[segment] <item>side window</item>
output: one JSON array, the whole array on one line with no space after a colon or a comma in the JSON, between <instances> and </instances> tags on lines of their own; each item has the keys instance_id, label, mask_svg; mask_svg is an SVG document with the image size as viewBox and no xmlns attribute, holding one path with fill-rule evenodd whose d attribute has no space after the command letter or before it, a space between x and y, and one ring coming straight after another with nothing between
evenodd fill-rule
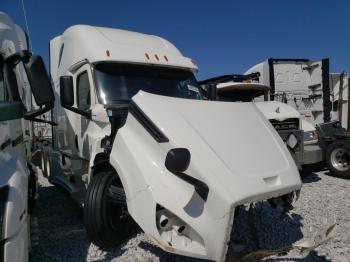
<instances>
[{"instance_id":1,"label":"side window","mask_svg":"<svg viewBox=\"0 0 350 262\"><path fill-rule=\"evenodd\" d=\"M90 97L90 86L89 82L88 75L87 71L84 71L84 72L78 75L77 80L76 88L77 98L77 107L80 109L85 110L89 109L91 104Z\"/></svg>"},{"instance_id":2,"label":"side window","mask_svg":"<svg viewBox=\"0 0 350 262\"><path fill-rule=\"evenodd\" d=\"M59 57L58 66L60 66L61 61L63 53L64 48L64 44L62 44L62 45L59 52Z\"/></svg>"},{"instance_id":3,"label":"side window","mask_svg":"<svg viewBox=\"0 0 350 262\"><path fill-rule=\"evenodd\" d=\"M0 54L0 102L6 100L5 88L4 81L4 74L3 76L4 64L3 58Z\"/></svg>"}]
</instances>

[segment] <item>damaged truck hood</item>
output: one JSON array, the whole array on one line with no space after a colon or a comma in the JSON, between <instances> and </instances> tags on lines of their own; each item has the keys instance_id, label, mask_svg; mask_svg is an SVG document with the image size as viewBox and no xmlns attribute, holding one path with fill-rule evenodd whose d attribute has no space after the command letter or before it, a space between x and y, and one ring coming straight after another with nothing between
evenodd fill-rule
<instances>
[{"instance_id":1,"label":"damaged truck hood","mask_svg":"<svg viewBox=\"0 0 350 262\"><path fill-rule=\"evenodd\" d=\"M265 200L294 192L302 188L299 173L292 157L278 134L254 103L241 103L206 101L174 98L150 94L141 91L133 97L125 123L117 132L110 155L110 162L119 176L124 188L127 202L128 212L144 231L155 239L163 249L180 254L223 262L231 229L235 206ZM182 173L172 173L166 166L167 153L173 148L187 148L190 153L190 162L188 168ZM185 224L189 232L179 235L171 227L163 229L159 225L162 211L168 212L172 218Z\"/></svg>"},{"instance_id":2,"label":"damaged truck hood","mask_svg":"<svg viewBox=\"0 0 350 262\"><path fill-rule=\"evenodd\" d=\"M187 148L191 154L189 173L208 184L220 184L221 189L231 190L236 187L237 182L242 179L241 186L260 186L256 183L261 183L275 187L276 193L285 186L300 187L299 174L293 160L278 134L257 107L254 103L237 103L181 99L155 95L140 91L132 100L147 117L164 135L169 140L165 143L160 143L164 150L164 158L167 151L173 148ZM281 177L287 179L288 183L281 182ZM249 184L248 180L256 182ZM249 195L242 194L243 198ZM265 193L272 189L266 189ZM255 195L250 192L250 196Z\"/></svg>"}]
</instances>

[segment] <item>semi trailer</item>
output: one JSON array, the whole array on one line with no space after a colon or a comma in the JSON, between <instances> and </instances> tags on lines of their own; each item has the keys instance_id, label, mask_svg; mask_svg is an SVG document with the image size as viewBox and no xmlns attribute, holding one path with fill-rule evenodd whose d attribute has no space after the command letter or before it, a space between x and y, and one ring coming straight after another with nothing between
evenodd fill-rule
<instances>
[{"instance_id":1,"label":"semi trailer","mask_svg":"<svg viewBox=\"0 0 350 262\"><path fill-rule=\"evenodd\" d=\"M37 195L37 179L36 168L31 161L31 143L32 133L30 121L36 121L36 117L52 108L54 98L49 79L42 61L41 57L32 55L28 50L27 39L23 30L13 22L7 14L0 12L0 171L0 261L10 262L14 261L25 262L29 261L29 253L31 246L30 235L30 215L34 206ZM32 99L40 108L32 110Z\"/></svg>"},{"instance_id":2,"label":"semi trailer","mask_svg":"<svg viewBox=\"0 0 350 262\"><path fill-rule=\"evenodd\" d=\"M53 115L54 126L52 146L44 151L49 181L67 189L75 200L84 208L84 222L90 241L103 248L113 247L125 240L135 223L164 250L172 253L217 261L225 260L236 209L242 205L258 201L266 201L285 210L290 209L301 187L301 182L297 167L283 141L254 103L226 103L205 100L193 72L198 69L191 59L184 57L174 45L161 37L116 29L81 25L71 27L50 41L50 71L56 99Z\"/></svg>"},{"instance_id":3,"label":"semi trailer","mask_svg":"<svg viewBox=\"0 0 350 262\"><path fill-rule=\"evenodd\" d=\"M270 98L271 87L267 85L257 82L261 73L253 73L248 75L234 74L219 76L201 81L200 85L207 90L210 85L216 87L215 99L222 101L235 102L253 102L270 122L279 134L292 154L298 166L304 175L319 165L322 160L322 150L318 143L318 138L315 126L303 119L298 111L290 105L277 101L271 101Z\"/></svg>"}]
</instances>

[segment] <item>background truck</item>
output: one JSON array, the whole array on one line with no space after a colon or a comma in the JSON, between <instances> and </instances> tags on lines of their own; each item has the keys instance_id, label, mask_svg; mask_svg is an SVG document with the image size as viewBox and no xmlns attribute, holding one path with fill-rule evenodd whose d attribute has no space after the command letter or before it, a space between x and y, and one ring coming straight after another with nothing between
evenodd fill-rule
<instances>
[{"instance_id":1,"label":"background truck","mask_svg":"<svg viewBox=\"0 0 350 262\"><path fill-rule=\"evenodd\" d=\"M217 98L222 101L241 102L249 102L254 101L259 109L270 122L279 134L294 157L298 166L303 169L303 174L308 172L322 161L322 150L318 144L318 140L315 127L306 121L301 119L300 113L291 106L278 101L270 101L270 94L271 88L266 85L258 83L260 73L255 73L248 75L242 75L236 74L219 76L199 82L206 90L210 85L214 85L217 90Z\"/></svg>"},{"instance_id":2,"label":"background truck","mask_svg":"<svg viewBox=\"0 0 350 262\"><path fill-rule=\"evenodd\" d=\"M27 261L30 249L30 216L36 197L37 184L35 167L31 162L31 137L32 132L29 121L36 121L35 117L41 113L51 109L53 105L53 95L49 80L43 63L40 57L31 55L28 51L27 39L22 29L13 23L10 17L0 11L0 171L0 250L0 261L10 262L15 261ZM32 93L34 100L41 109L32 110Z\"/></svg>"},{"instance_id":3,"label":"background truck","mask_svg":"<svg viewBox=\"0 0 350 262\"><path fill-rule=\"evenodd\" d=\"M69 27L62 35L50 40L50 70L55 89L56 101L52 119L58 124L53 130L53 143L47 157L48 174L51 182L65 187L84 208L84 222L89 238L100 247L111 247L121 243L130 232L135 221L162 249L173 253L218 261L225 259L230 234L236 208L242 204L269 199L272 204L288 210L301 186L298 170L290 154L276 132L262 115L253 103L225 103L203 100L202 91L193 74L197 67L189 58L184 57L176 47L163 38L122 30L82 25Z\"/></svg>"},{"instance_id":4,"label":"background truck","mask_svg":"<svg viewBox=\"0 0 350 262\"><path fill-rule=\"evenodd\" d=\"M321 141L320 145L323 150L323 158L324 162L333 173L339 176L350 177L350 160L350 152L347 145L347 134L344 134L349 126L348 110L349 106L348 77L344 72L339 74L329 74L329 59L325 59L313 61L308 59L282 59L270 58L256 65L247 70L245 74L259 73L258 82L271 86L271 100L279 101L291 105L301 113L303 119L315 125L318 131L319 140Z\"/></svg>"},{"instance_id":5,"label":"background truck","mask_svg":"<svg viewBox=\"0 0 350 262\"><path fill-rule=\"evenodd\" d=\"M307 120L315 125L321 123L327 122L331 120L332 103L331 102L331 93L329 79L329 59L325 59L314 61L307 59L284 59L270 58L256 65L247 70L244 74L249 74L259 72L260 74L258 81L263 84L267 85L271 87L271 100L278 101L289 104L299 111L303 119Z\"/></svg>"}]
</instances>

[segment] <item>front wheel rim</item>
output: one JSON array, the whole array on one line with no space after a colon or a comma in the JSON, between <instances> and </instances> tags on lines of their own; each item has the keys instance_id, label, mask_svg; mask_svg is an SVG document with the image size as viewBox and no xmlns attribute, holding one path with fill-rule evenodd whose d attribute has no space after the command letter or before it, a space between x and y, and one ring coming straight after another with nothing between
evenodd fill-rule
<instances>
[{"instance_id":1,"label":"front wheel rim","mask_svg":"<svg viewBox=\"0 0 350 262\"><path fill-rule=\"evenodd\" d=\"M342 172L347 171L350 169L350 152L347 150L343 148L336 148L331 152L330 159L332 166L337 170Z\"/></svg>"},{"instance_id":2,"label":"front wheel rim","mask_svg":"<svg viewBox=\"0 0 350 262\"><path fill-rule=\"evenodd\" d=\"M113 190L113 188L118 188L117 184L117 180L116 178L112 178L108 186L106 198L105 200L107 205L107 214L108 222L110 226L113 230L118 231L122 230L121 225L126 220L128 216L126 209L125 211L126 206L126 202L122 203L116 200L112 193L111 195L111 190Z\"/></svg>"}]
</instances>

